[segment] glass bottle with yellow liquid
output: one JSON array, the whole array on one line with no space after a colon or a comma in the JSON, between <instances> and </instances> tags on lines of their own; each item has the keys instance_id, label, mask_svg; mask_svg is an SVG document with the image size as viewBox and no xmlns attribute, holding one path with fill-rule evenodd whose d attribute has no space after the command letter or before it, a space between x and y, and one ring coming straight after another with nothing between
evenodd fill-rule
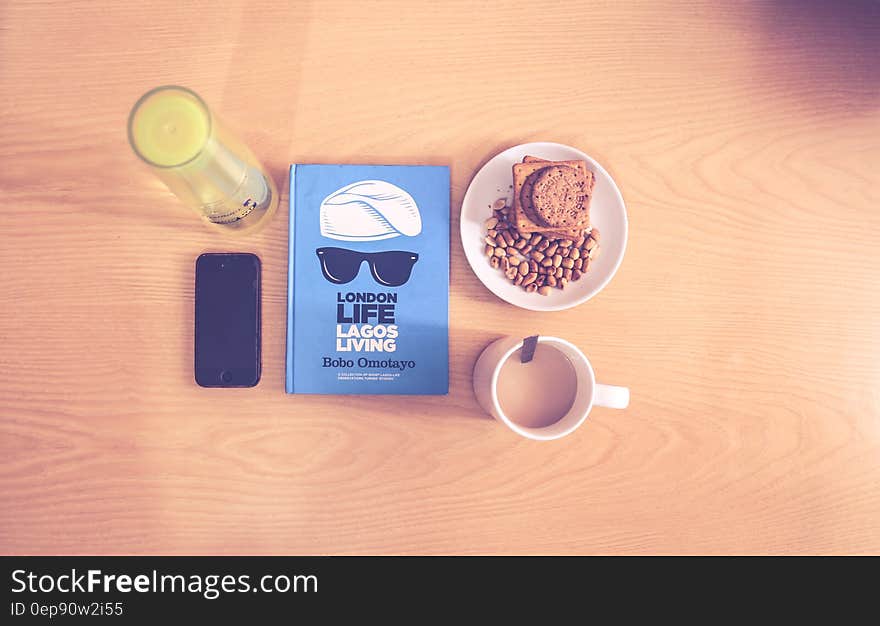
<instances>
[{"instance_id":1,"label":"glass bottle with yellow liquid","mask_svg":"<svg viewBox=\"0 0 880 626\"><path fill-rule=\"evenodd\" d=\"M140 98L131 111L128 124L128 137L133 150L182 201L199 212L204 220L227 233L252 233L266 224L278 206L279 198L275 184L248 148L229 131L197 94L187 88L176 86L163 86L149 91Z\"/></svg>"}]
</instances>

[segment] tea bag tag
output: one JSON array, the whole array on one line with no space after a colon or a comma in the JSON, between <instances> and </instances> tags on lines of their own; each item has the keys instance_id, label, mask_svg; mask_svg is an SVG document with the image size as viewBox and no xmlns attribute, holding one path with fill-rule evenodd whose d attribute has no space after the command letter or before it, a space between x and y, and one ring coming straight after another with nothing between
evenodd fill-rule
<instances>
[{"instance_id":1,"label":"tea bag tag","mask_svg":"<svg viewBox=\"0 0 880 626\"><path fill-rule=\"evenodd\" d=\"M535 335L524 338L521 350L521 363L528 363L533 359L538 340L538 335Z\"/></svg>"}]
</instances>

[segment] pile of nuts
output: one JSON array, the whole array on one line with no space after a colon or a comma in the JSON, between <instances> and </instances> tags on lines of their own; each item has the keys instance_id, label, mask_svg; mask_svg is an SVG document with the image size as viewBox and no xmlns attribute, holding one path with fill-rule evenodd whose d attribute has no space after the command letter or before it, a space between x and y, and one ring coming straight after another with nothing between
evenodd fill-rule
<instances>
[{"instance_id":1,"label":"pile of nuts","mask_svg":"<svg viewBox=\"0 0 880 626\"><path fill-rule=\"evenodd\" d=\"M592 261L598 257L600 233L596 228L585 232L577 240L547 237L537 233L521 234L509 220L513 212L503 197L492 204L493 216L486 220L485 253L492 267L500 269L513 284L521 287L528 293L536 292L548 296L552 288L564 289L569 282L577 280L589 270Z\"/></svg>"}]
</instances>

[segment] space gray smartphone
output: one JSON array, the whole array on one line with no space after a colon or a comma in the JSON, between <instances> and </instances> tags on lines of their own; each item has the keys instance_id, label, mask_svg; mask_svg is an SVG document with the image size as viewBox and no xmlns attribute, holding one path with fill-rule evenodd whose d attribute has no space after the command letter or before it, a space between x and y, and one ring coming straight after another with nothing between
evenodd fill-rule
<instances>
[{"instance_id":1,"label":"space gray smartphone","mask_svg":"<svg viewBox=\"0 0 880 626\"><path fill-rule=\"evenodd\" d=\"M207 253L199 256L196 262L195 283L195 343L194 372L196 382L203 387L253 387L260 381L261 371L261 261L256 255L248 253Z\"/></svg>"}]
</instances>

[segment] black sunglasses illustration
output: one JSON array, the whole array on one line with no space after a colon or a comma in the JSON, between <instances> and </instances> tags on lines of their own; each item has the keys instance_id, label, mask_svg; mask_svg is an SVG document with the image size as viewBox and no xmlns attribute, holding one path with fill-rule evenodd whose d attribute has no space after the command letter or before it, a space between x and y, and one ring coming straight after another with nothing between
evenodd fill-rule
<instances>
[{"instance_id":1,"label":"black sunglasses illustration","mask_svg":"<svg viewBox=\"0 0 880 626\"><path fill-rule=\"evenodd\" d=\"M362 262L366 260L369 264L371 273L375 281L384 286L399 286L405 284L409 279L414 265L419 258L417 253L404 251L387 251L367 253L342 248L330 247L316 248L316 253L321 263L322 273L327 280L336 284L342 284L350 282L358 275Z\"/></svg>"}]
</instances>

